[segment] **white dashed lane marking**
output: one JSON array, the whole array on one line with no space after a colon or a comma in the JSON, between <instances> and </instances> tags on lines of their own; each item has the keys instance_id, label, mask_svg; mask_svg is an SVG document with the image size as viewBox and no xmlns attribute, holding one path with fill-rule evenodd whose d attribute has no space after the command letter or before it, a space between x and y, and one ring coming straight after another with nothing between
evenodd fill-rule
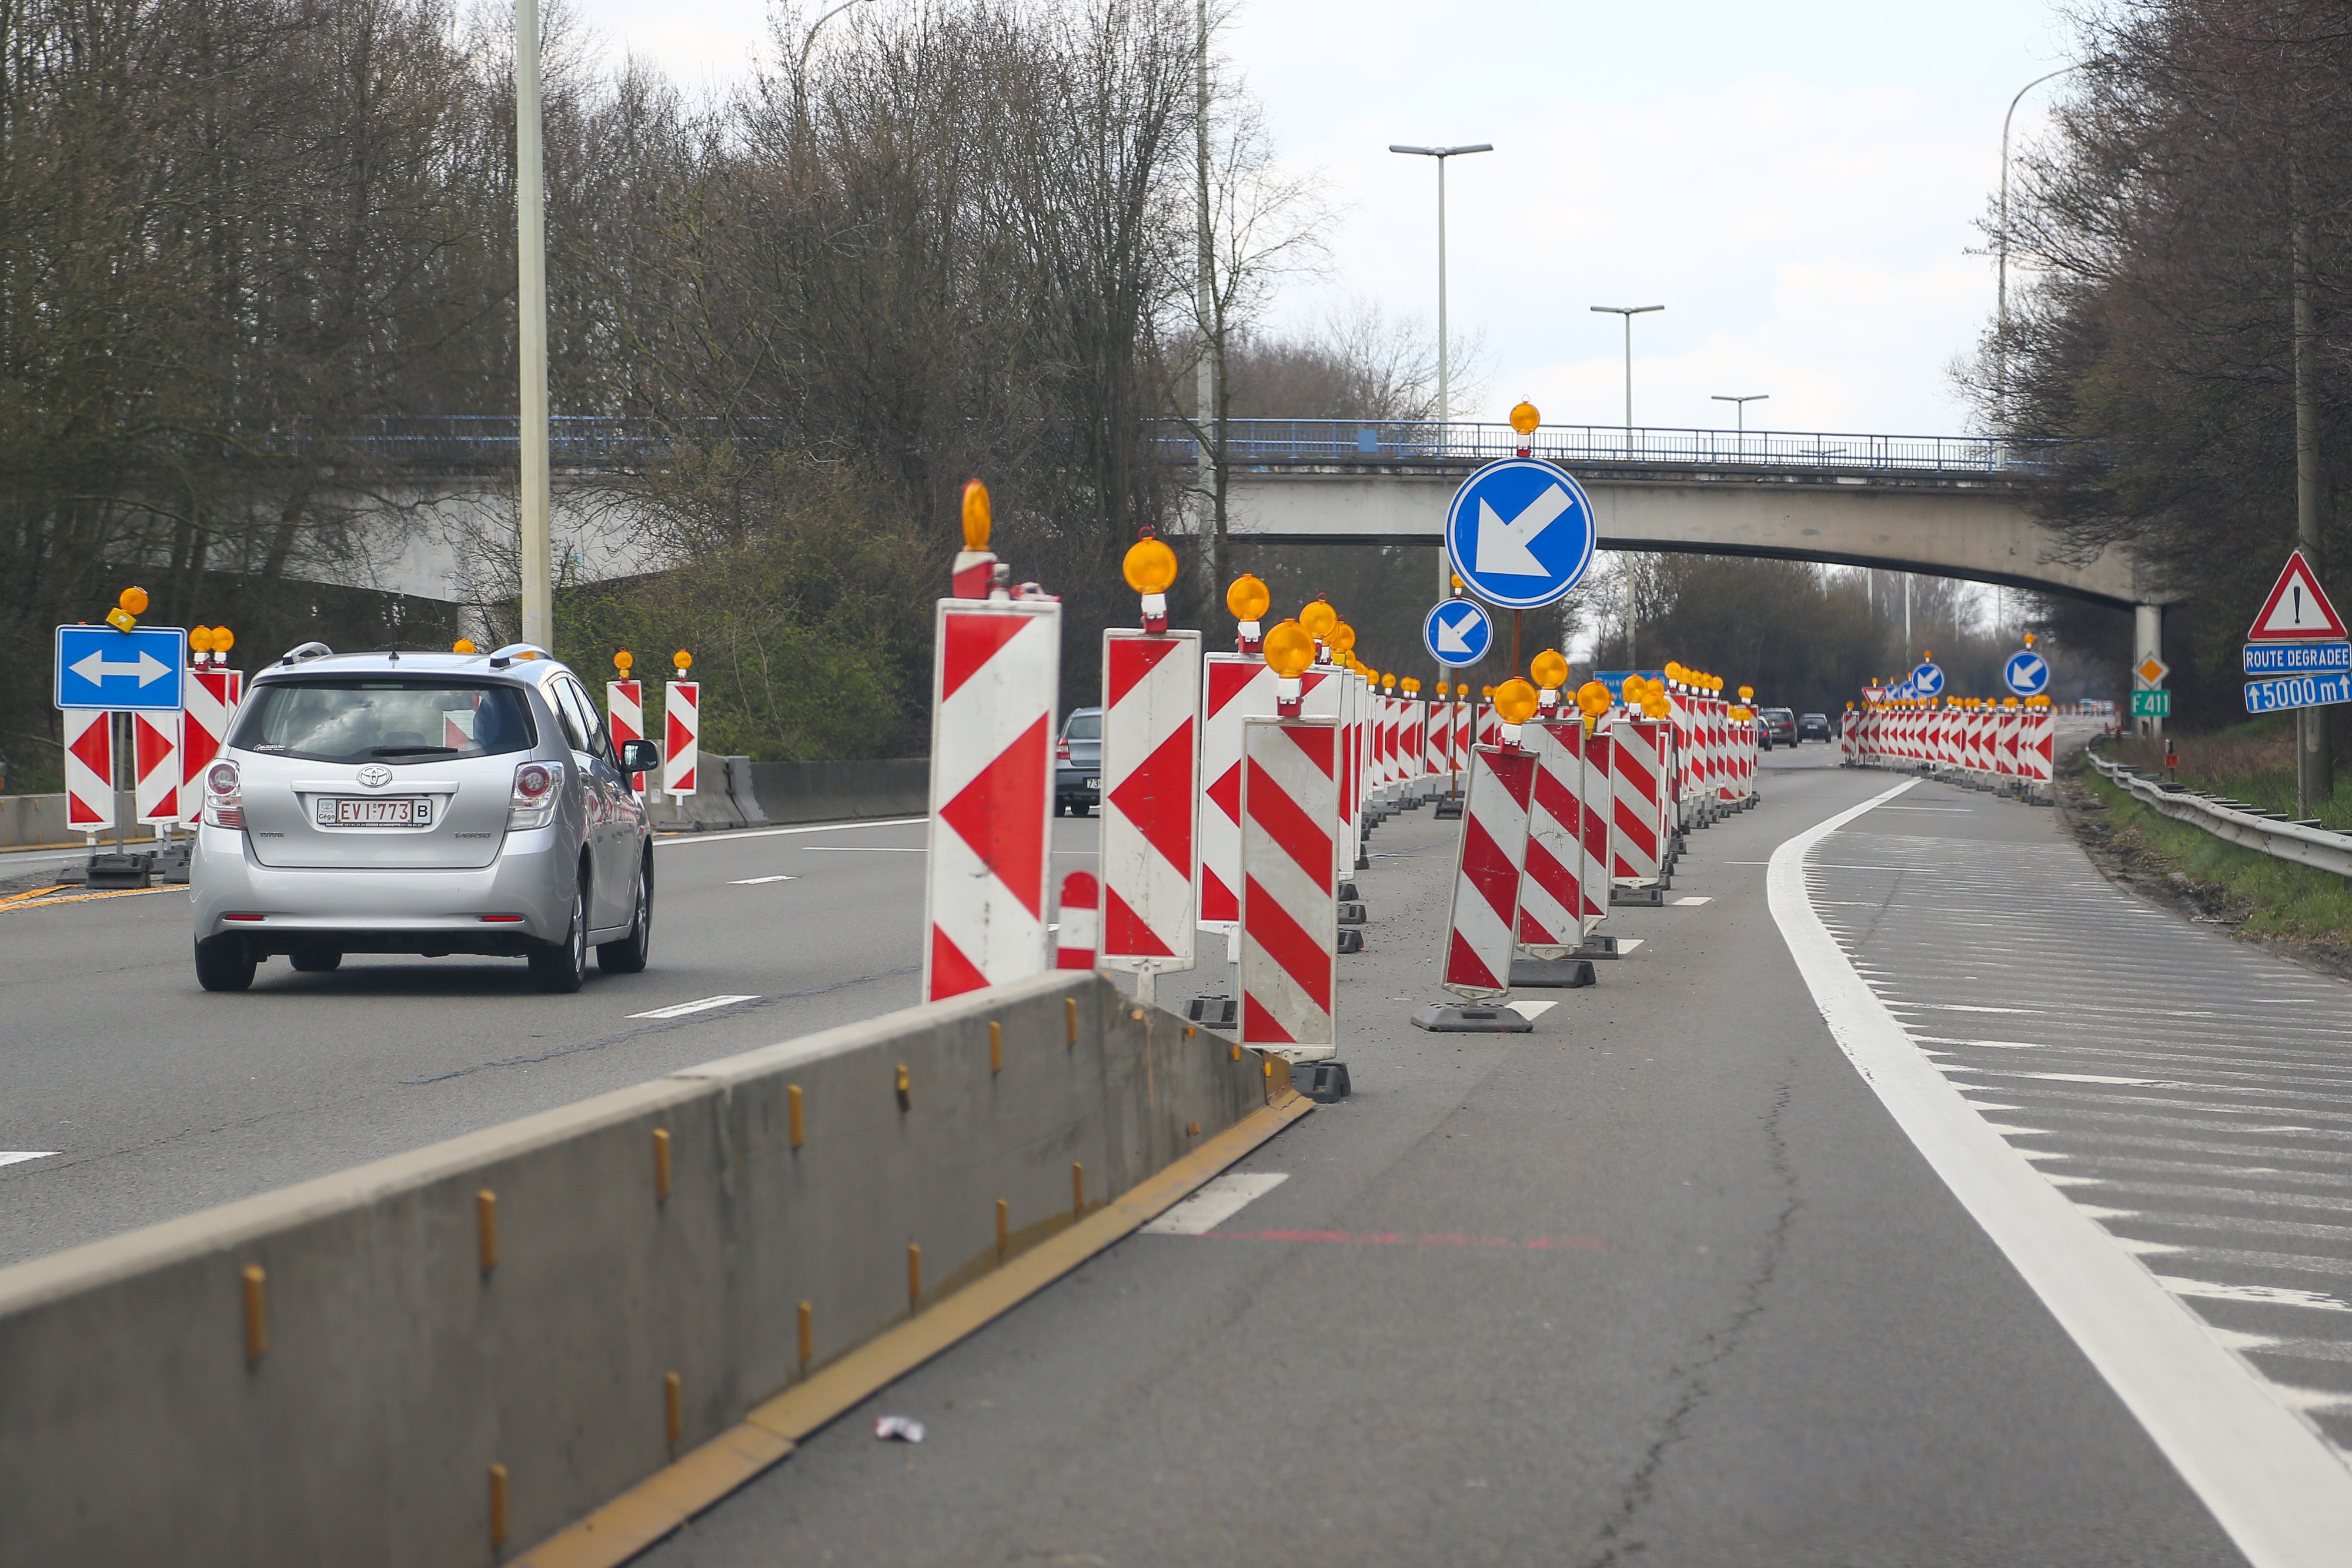
<instances>
[{"instance_id":1,"label":"white dashed lane marking","mask_svg":"<svg viewBox=\"0 0 2352 1568\"><path fill-rule=\"evenodd\" d=\"M1205 1234L1286 1180L1287 1173L1228 1173L1215 1177L1141 1228L1143 1234L1174 1236L1197 1236Z\"/></svg>"},{"instance_id":2,"label":"white dashed lane marking","mask_svg":"<svg viewBox=\"0 0 2352 1568\"><path fill-rule=\"evenodd\" d=\"M44 1158L56 1157L57 1151L0 1151L0 1167Z\"/></svg>"},{"instance_id":3,"label":"white dashed lane marking","mask_svg":"<svg viewBox=\"0 0 2352 1568\"><path fill-rule=\"evenodd\" d=\"M668 1019L712 1009L760 999L757 994L746 995L719 995L676 1004L627 1016L632 1019Z\"/></svg>"}]
</instances>

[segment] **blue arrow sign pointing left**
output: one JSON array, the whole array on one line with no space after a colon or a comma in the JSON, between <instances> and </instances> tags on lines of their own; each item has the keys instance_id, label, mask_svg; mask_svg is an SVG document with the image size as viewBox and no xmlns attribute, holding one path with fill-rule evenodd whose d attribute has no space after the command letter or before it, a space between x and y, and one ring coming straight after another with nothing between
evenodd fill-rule
<instances>
[{"instance_id":1,"label":"blue arrow sign pointing left","mask_svg":"<svg viewBox=\"0 0 2352 1568\"><path fill-rule=\"evenodd\" d=\"M1424 620L1424 643L1433 658L1445 665L1458 667L1475 664L1486 655L1493 641L1493 626L1481 605L1464 598L1443 601L1430 612Z\"/></svg>"},{"instance_id":2,"label":"blue arrow sign pointing left","mask_svg":"<svg viewBox=\"0 0 2352 1568\"><path fill-rule=\"evenodd\" d=\"M187 655L185 629L142 626L126 633L103 625L61 625L56 629L54 704L59 709L109 709L120 711L173 712L184 707L183 683Z\"/></svg>"},{"instance_id":3,"label":"blue arrow sign pointing left","mask_svg":"<svg viewBox=\"0 0 2352 1568\"><path fill-rule=\"evenodd\" d=\"M2050 670L2045 659L2031 650L2021 650L2010 657L2004 668L2003 678L2010 690L2020 697L2040 695L2049 684Z\"/></svg>"}]
</instances>

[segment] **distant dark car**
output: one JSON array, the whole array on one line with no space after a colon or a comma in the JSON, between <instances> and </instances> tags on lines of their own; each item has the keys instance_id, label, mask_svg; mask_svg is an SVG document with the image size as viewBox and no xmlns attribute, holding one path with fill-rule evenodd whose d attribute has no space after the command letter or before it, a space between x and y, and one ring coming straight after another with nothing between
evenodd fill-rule
<instances>
[{"instance_id":1,"label":"distant dark car","mask_svg":"<svg viewBox=\"0 0 2352 1568\"><path fill-rule=\"evenodd\" d=\"M1074 710L1066 719L1056 748L1055 814L1088 815L1099 802L1102 710L1097 706Z\"/></svg>"},{"instance_id":2,"label":"distant dark car","mask_svg":"<svg viewBox=\"0 0 2352 1568\"><path fill-rule=\"evenodd\" d=\"M1759 716L1764 750L1783 744L1793 747L1798 740L1797 723L1792 711L1783 707L1760 709Z\"/></svg>"},{"instance_id":3,"label":"distant dark car","mask_svg":"<svg viewBox=\"0 0 2352 1568\"><path fill-rule=\"evenodd\" d=\"M1797 739L1801 742L1807 739L1816 739L1827 743L1833 738L1830 720L1824 713L1808 713L1799 716L1797 723Z\"/></svg>"}]
</instances>

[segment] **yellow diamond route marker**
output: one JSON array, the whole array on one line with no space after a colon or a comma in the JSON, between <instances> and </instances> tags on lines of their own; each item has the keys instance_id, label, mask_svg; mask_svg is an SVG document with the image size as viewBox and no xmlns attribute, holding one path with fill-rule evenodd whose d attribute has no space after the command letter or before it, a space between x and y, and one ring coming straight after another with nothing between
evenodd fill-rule
<instances>
[{"instance_id":1,"label":"yellow diamond route marker","mask_svg":"<svg viewBox=\"0 0 2352 1568\"><path fill-rule=\"evenodd\" d=\"M2134 669L2134 673L2143 682L2151 686L2158 685L2169 673L2169 666L2152 655L2147 655Z\"/></svg>"}]
</instances>

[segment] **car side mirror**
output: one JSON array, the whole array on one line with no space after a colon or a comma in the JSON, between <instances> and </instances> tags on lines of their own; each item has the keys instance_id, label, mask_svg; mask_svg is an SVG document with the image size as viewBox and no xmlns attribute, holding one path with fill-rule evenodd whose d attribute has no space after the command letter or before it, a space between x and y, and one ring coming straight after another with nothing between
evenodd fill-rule
<instances>
[{"instance_id":1,"label":"car side mirror","mask_svg":"<svg viewBox=\"0 0 2352 1568\"><path fill-rule=\"evenodd\" d=\"M623 771L631 774L653 771L660 766L661 758L659 747L654 742L644 740L632 740L624 743L621 748L621 767Z\"/></svg>"}]
</instances>

